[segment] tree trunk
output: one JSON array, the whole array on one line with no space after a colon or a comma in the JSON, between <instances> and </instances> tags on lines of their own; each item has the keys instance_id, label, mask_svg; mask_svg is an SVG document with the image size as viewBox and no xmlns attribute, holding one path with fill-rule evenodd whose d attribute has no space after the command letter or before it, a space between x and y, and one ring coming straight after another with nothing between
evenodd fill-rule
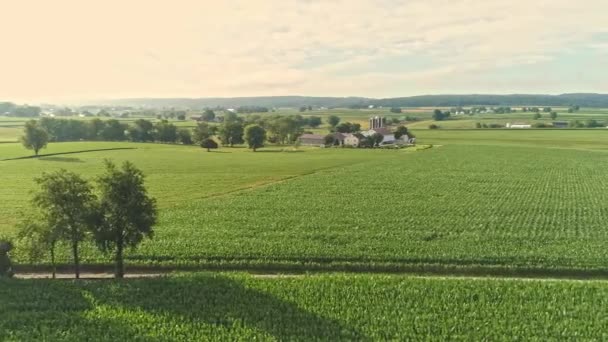
<instances>
[{"instance_id":1,"label":"tree trunk","mask_svg":"<svg viewBox=\"0 0 608 342\"><path fill-rule=\"evenodd\" d=\"M52 275L52 279L56 279L56 273L55 254L55 246L54 242L51 246L50 250L51 258Z\"/></svg>"},{"instance_id":2,"label":"tree trunk","mask_svg":"<svg viewBox=\"0 0 608 342\"><path fill-rule=\"evenodd\" d=\"M207 148L207 152L210 152L210 148Z\"/></svg>"},{"instance_id":3,"label":"tree trunk","mask_svg":"<svg viewBox=\"0 0 608 342\"><path fill-rule=\"evenodd\" d=\"M73 241L72 246L73 257L74 261L75 273L75 278L78 279L80 278L80 267L79 258L78 247L78 243L77 241Z\"/></svg>"},{"instance_id":4,"label":"tree trunk","mask_svg":"<svg viewBox=\"0 0 608 342\"><path fill-rule=\"evenodd\" d=\"M115 278L124 278L124 272L123 253L123 248L124 248L123 244L122 239L118 239L116 248L115 265Z\"/></svg>"},{"instance_id":5,"label":"tree trunk","mask_svg":"<svg viewBox=\"0 0 608 342\"><path fill-rule=\"evenodd\" d=\"M256 152L256 147L253 147L253 152Z\"/></svg>"}]
</instances>

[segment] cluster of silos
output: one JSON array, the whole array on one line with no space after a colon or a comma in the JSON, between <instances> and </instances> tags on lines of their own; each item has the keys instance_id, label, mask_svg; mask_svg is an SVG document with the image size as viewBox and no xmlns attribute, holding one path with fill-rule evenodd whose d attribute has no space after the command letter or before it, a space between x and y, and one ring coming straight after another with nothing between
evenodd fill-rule
<instances>
[{"instance_id":1,"label":"cluster of silos","mask_svg":"<svg viewBox=\"0 0 608 342\"><path fill-rule=\"evenodd\" d=\"M375 129L384 127L386 121L384 117L383 117L376 116L369 119L369 129Z\"/></svg>"}]
</instances>

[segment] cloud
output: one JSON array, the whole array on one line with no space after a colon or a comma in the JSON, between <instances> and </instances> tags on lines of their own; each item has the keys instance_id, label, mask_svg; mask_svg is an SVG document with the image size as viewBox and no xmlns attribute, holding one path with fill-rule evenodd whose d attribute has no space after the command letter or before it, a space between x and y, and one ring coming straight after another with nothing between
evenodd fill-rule
<instances>
[{"instance_id":1,"label":"cloud","mask_svg":"<svg viewBox=\"0 0 608 342\"><path fill-rule=\"evenodd\" d=\"M485 0L460 0L364 1L352 0L320 1L261 0L256 2L232 0L217 2L176 0L167 2L109 0L92 4L74 0L58 0L51 2L24 0L8 5L7 15L0 24L0 39L11 48L0 55L0 94L14 98L33 99L56 99L138 96L223 96L300 94L325 95L402 96L425 93L505 90L524 92L539 89L538 83L502 84L494 90L487 81L481 89L470 83L487 73L487 80L495 80L491 74L507 69L515 71L528 65L546 65L554 62L575 63L565 52L575 54L582 46L605 52L605 15L608 5L604 0L577 2L566 0ZM573 91L585 81L579 78L571 85Z\"/></svg>"}]
</instances>

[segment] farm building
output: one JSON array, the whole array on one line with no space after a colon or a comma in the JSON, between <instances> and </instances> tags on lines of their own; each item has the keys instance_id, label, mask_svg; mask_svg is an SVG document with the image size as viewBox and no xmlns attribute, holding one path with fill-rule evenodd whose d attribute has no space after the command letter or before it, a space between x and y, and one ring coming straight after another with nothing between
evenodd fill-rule
<instances>
[{"instance_id":1,"label":"farm building","mask_svg":"<svg viewBox=\"0 0 608 342\"><path fill-rule=\"evenodd\" d=\"M568 128L569 125L568 122L564 121L554 121L552 124L554 128Z\"/></svg>"},{"instance_id":2,"label":"farm building","mask_svg":"<svg viewBox=\"0 0 608 342\"><path fill-rule=\"evenodd\" d=\"M528 129L532 127L530 124L526 124L516 123L515 124L507 123L506 126L506 128L521 129Z\"/></svg>"},{"instance_id":3,"label":"farm building","mask_svg":"<svg viewBox=\"0 0 608 342\"><path fill-rule=\"evenodd\" d=\"M303 134L299 139L301 144L303 145L318 146L325 145L325 137L324 135L312 134Z\"/></svg>"},{"instance_id":4,"label":"farm building","mask_svg":"<svg viewBox=\"0 0 608 342\"><path fill-rule=\"evenodd\" d=\"M345 138L344 139L344 145L346 146L350 146L357 147L360 145L361 141L364 137L363 135L359 133L354 133L356 134L346 134Z\"/></svg>"},{"instance_id":5,"label":"farm building","mask_svg":"<svg viewBox=\"0 0 608 342\"><path fill-rule=\"evenodd\" d=\"M371 130L360 132L364 135L363 136L367 137L372 135L378 133L383 135L383 139L382 144L386 144L393 143L395 142L395 138L393 133L388 128L384 127L378 127L380 128L369 129Z\"/></svg>"}]
</instances>

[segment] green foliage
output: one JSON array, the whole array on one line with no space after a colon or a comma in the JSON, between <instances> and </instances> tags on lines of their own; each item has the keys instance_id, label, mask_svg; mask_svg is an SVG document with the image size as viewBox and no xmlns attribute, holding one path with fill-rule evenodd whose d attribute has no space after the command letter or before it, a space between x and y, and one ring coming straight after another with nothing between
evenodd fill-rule
<instances>
[{"instance_id":1,"label":"green foliage","mask_svg":"<svg viewBox=\"0 0 608 342\"><path fill-rule=\"evenodd\" d=\"M402 109L399 107L392 107L390 110L391 113L402 113Z\"/></svg>"},{"instance_id":2,"label":"green foliage","mask_svg":"<svg viewBox=\"0 0 608 342\"><path fill-rule=\"evenodd\" d=\"M435 124L432 124L427 127L430 129L438 129L441 127Z\"/></svg>"},{"instance_id":3,"label":"green foliage","mask_svg":"<svg viewBox=\"0 0 608 342\"><path fill-rule=\"evenodd\" d=\"M125 248L136 248L146 237L151 238L153 234L153 227L157 220L157 210L156 201L149 196L144 185L144 174L129 161L125 161L120 169L111 162L107 160L105 173L97 179L100 190L100 196L98 220L93 229L96 243L104 251L113 251L116 267L115 276L120 279L124 276L123 253Z\"/></svg>"},{"instance_id":4,"label":"green foliage","mask_svg":"<svg viewBox=\"0 0 608 342\"><path fill-rule=\"evenodd\" d=\"M155 127L151 121L143 119L137 119L133 124L133 126L128 127L129 140L137 142L143 142L154 141Z\"/></svg>"},{"instance_id":5,"label":"green foliage","mask_svg":"<svg viewBox=\"0 0 608 342\"><path fill-rule=\"evenodd\" d=\"M40 149L45 148L49 140L49 136L47 131L43 128L34 120L31 120L25 123L24 133L21 139L23 146L28 149L33 150L36 156L38 155Z\"/></svg>"},{"instance_id":6,"label":"green foliage","mask_svg":"<svg viewBox=\"0 0 608 342\"><path fill-rule=\"evenodd\" d=\"M195 128L193 132L192 137L194 142L200 145L202 142L212 137L216 132L216 127L212 126L205 122L199 122Z\"/></svg>"},{"instance_id":7,"label":"green foliage","mask_svg":"<svg viewBox=\"0 0 608 342\"><path fill-rule=\"evenodd\" d=\"M439 109L435 109L432 116L433 120L438 121L442 121L448 118L449 116L449 115L446 111L446 113L443 112Z\"/></svg>"},{"instance_id":8,"label":"green foliage","mask_svg":"<svg viewBox=\"0 0 608 342\"><path fill-rule=\"evenodd\" d=\"M341 133L355 133L360 131L361 129L361 125L357 123L346 122L338 124L335 128L335 131Z\"/></svg>"},{"instance_id":9,"label":"green foliage","mask_svg":"<svg viewBox=\"0 0 608 342\"><path fill-rule=\"evenodd\" d=\"M407 135L408 137L412 138L413 136L411 132L409 131L407 127L402 125L402 126L397 127L395 131L394 130L394 135L395 139L399 139L402 137Z\"/></svg>"},{"instance_id":10,"label":"green foliage","mask_svg":"<svg viewBox=\"0 0 608 342\"><path fill-rule=\"evenodd\" d=\"M185 145L189 145L193 144L192 135L190 130L186 128L182 128L177 131L178 139L179 142Z\"/></svg>"},{"instance_id":11,"label":"green foliage","mask_svg":"<svg viewBox=\"0 0 608 342\"><path fill-rule=\"evenodd\" d=\"M321 117L315 116L309 116L307 120L307 125L313 128L317 128L318 127L322 124L322 120Z\"/></svg>"},{"instance_id":12,"label":"green foliage","mask_svg":"<svg viewBox=\"0 0 608 342\"><path fill-rule=\"evenodd\" d=\"M79 251L80 244L85 238L87 233L93 225L93 219L96 198L88 181L72 172L63 169L52 173L45 173L34 181L41 187L34 196L32 202L39 211L43 222L40 227L30 227L29 231L39 233L41 240L48 241L49 245L57 240L64 240L70 244L76 277L79 277L80 256Z\"/></svg>"},{"instance_id":13,"label":"green foliage","mask_svg":"<svg viewBox=\"0 0 608 342\"><path fill-rule=\"evenodd\" d=\"M336 127L339 123L341 119L338 116L334 115L329 115L327 119L328 124L332 127Z\"/></svg>"},{"instance_id":14,"label":"green foliage","mask_svg":"<svg viewBox=\"0 0 608 342\"><path fill-rule=\"evenodd\" d=\"M178 134L176 126L170 123L165 120L157 123L154 127L154 135L155 139L161 142L166 143L174 143L178 138Z\"/></svg>"},{"instance_id":15,"label":"green foliage","mask_svg":"<svg viewBox=\"0 0 608 342\"><path fill-rule=\"evenodd\" d=\"M555 120L558 116L557 112L553 111L550 114L550 118L553 120Z\"/></svg>"},{"instance_id":16,"label":"green foliage","mask_svg":"<svg viewBox=\"0 0 608 342\"><path fill-rule=\"evenodd\" d=\"M534 121L535 120L539 120L542 116L540 113L536 112L533 116Z\"/></svg>"},{"instance_id":17,"label":"green foliage","mask_svg":"<svg viewBox=\"0 0 608 342\"><path fill-rule=\"evenodd\" d=\"M201 117L202 120L209 122L214 120L216 116L213 110L209 109L205 109Z\"/></svg>"},{"instance_id":18,"label":"green foliage","mask_svg":"<svg viewBox=\"0 0 608 342\"><path fill-rule=\"evenodd\" d=\"M219 136L223 145L228 145L231 147L235 144L241 144L244 142L243 139L244 129L243 125L240 121L234 120L225 121L219 128Z\"/></svg>"},{"instance_id":19,"label":"green foliage","mask_svg":"<svg viewBox=\"0 0 608 342\"><path fill-rule=\"evenodd\" d=\"M211 138L208 138L199 143L201 147L206 149L208 153L210 150L211 149L216 149L219 147L216 141Z\"/></svg>"},{"instance_id":20,"label":"green foliage","mask_svg":"<svg viewBox=\"0 0 608 342\"><path fill-rule=\"evenodd\" d=\"M249 125L245 127L244 139L249 147L255 152L257 148L263 147L266 139L266 130L262 127L258 125Z\"/></svg>"}]
</instances>

